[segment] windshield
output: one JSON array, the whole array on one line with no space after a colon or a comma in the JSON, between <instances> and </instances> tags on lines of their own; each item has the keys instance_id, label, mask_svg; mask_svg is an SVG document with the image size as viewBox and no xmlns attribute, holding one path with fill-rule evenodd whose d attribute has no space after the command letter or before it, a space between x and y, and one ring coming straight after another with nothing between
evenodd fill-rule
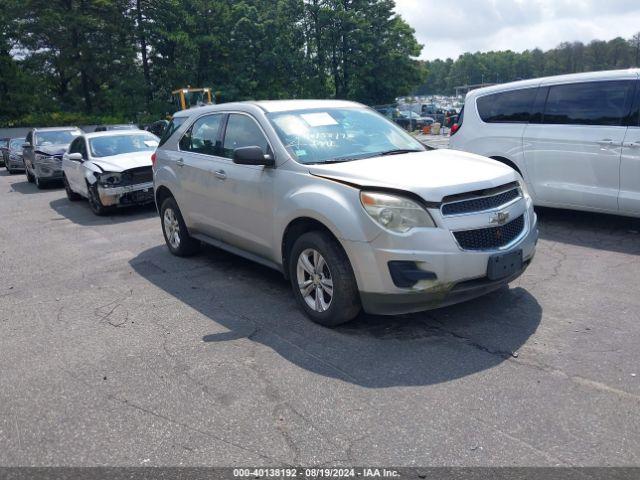
<instances>
[{"instance_id":1,"label":"windshield","mask_svg":"<svg viewBox=\"0 0 640 480\"><path fill-rule=\"evenodd\" d=\"M82 133L78 130L63 130L59 131L44 131L36 133L36 145L40 146L55 145L69 144L73 139Z\"/></svg>"},{"instance_id":2,"label":"windshield","mask_svg":"<svg viewBox=\"0 0 640 480\"><path fill-rule=\"evenodd\" d=\"M423 145L401 129L376 112L365 108L330 108L270 113L268 116L281 140L293 158L304 164L337 161L346 161L372 157L399 150L422 151L426 149Z\"/></svg>"},{"instance_id":3,"label":"windshield","mask_svg":"<svg viewBox=\"0 0 640 480\"><path fill-rule=\"evenodd\" d=\"M11 139L9 146L10 149L15 150L21 150L24 143L25 143L25 138L20 138L22 139Z\"/></svg>"},{"instance_id":4,"label":"windshield","mask_svg":"<svg viewBox=\"0 0 640 480\"><path fill-rule=\"evenodd\" d=\"M149 133L142 134L118 135L97 137L89 139L89 144L91 156L96 157L104 157L137 152L154 151L158 145L158 137Z\"/></svg>"}]
</instances>

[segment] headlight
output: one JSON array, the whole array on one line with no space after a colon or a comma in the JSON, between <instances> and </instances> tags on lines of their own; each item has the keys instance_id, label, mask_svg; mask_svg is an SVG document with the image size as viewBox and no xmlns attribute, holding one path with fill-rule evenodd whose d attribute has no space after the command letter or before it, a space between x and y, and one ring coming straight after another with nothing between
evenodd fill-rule
<instances>
[{"instance_id":1,"label":"headlight","mask_svg":"<svg viewBox=\"0 0 640 480\"><path fill-rule=\"evenodd\" d=\"M116 186L122 182L122 174L115 172L106 172L99 175L98 180L101 185L108 186Z\"/></svg>"},{"instance_id":2,"label":"headlight","mask_svg":"<svg viewBox=\"0 0 640 480\"><path fill-rule=\"evenodd\" d=\"M429 213L421 206L417 203L407 198L391 194L374 192L370 192L362 191L360 195L361 202L368 215L379 225L383 228L395 233L405 233L414 228L431 227L436 226Z\"/></svg>"}]
</instances>

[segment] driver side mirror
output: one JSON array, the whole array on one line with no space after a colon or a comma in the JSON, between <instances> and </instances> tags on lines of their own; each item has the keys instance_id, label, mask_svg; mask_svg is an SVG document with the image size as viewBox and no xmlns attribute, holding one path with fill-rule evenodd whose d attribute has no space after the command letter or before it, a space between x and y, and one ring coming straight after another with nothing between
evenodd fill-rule
<instances>
[{"instance_id":1,"label":"driver side mirror","mask_svg":"<svg viewBox=\"0 0 640 480\"><path fill-rule=\"evenodd\" d=\"M264 154L262 148L258 146L249 146L234 149L233 158L233 163L244 165L260 165L268 167L274 167L275 162L272 156L267 154Z\"/></svg>"},{"instance_id":2,"label":"driver side mirror","mask_svg":"<svg viewBox=\"0 0 640 480\"><path fill-rule=\"evenodd\" d=\"M75 152L67 155L67 157L69 160L82 162L83 160L82 154L77 152Z\"/></svg>"}]
</instances>

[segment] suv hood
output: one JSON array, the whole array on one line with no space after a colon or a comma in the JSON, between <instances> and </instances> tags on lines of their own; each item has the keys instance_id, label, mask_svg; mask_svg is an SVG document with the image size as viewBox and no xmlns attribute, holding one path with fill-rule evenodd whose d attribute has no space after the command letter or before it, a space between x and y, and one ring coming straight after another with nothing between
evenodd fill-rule
<instances>
[{"instance_id":1,"label":"suv hood","mask_svg":"<svg viewBox=\"0 0 640 480\"><path fill-rule=\"evenodd\" d=\"M153 152L149 151L142 152L136 152L104 157L94 158L91 162L104 170L104 171L115 172L120 172L134 168L152 166L151 157Z\"/></svg>"},{"instance_id":2,"label":"suv hood","mask_svg":"<svg viewBox=\"0 0 640 480\"><path fill-rule=\"evenodd\" d=\"M68 148L70 144L60 144L56 145L36 146L34 149L34 153L39 153L47 155L56 156L62 155Z\"/></svg>"},{"instance_id":3,"label":"suv hood","mask_svg":"<svg viewBox=\"0 0 640 480\"><path fill-rule=\"evenodd\" d=\"M352 184L360 187L387 188L412 192L431 202L440 202L445 196L496 187L519 179L518 174L511 168L495 160L469 153L445 149L386 156L326 165L308 165L309 171L312 175Z\"/></svg>"}]
</instances>

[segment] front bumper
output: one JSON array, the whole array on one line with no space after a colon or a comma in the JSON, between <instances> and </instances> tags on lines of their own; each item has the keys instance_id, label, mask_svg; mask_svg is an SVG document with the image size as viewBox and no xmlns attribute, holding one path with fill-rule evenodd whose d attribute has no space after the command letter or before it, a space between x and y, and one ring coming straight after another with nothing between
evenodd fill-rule
<instances>
[{"instance_id":1,"label":"front bumper","mask_svg":"<svg viewBox=\"0 0 640 480\"><path fill-rule=\"evenodd\" d=\"M489 293L514 280L524 272L533 258L538 237L537 218L530 205L527 210L525 230L519 240L506 250L476 251L461 250L450 231L442 228L424 229L408 237L398 238L388 235L382 235L370 243L364 242L343 241L343 245L352 264L360 292L362 304L365 311L372 314L390 315L422 311L441 307L464 301ZM488 260L493 254L522 249L523 266L521 270L504 279L490 281L487 277ZM418 269L435 273L434 278L421 280L409 288L399 288L394 283L389 270L389 262L396 261L415 262ZM428 250L414 247L422 245L432 247Z\"/></svg>"},{"instance_id":2,"label":"front bumper","mask_svg":"<svg viewBox=\"0 0 640 480\"><path fill-rule=\"evenodd\" d=\"M116 187L108 187L98 186L98 194L102 204L105 206L124 206L149 204L154 202L153 186L153 182L145 182L145 183Z\"/></svg>"},{"instance_id":3,"label":"front bumper","mask_svg":"<svg viewBox=\"0 0 640 480\"><path fill-rule=\"evenodd\" d=\"M62 180L63 176L63 173L61 165L61 161L51 160L43 160L39 161L35 161L33 164L35 171L36 177L47 180Z\"/></svg>"},{"instance_id":4,"label":"front bumper","mask_svg":"<svg viewBox=\"0 0 640 480\"><path fill-rule=\"evenodd\" d=\"M24 170L25 166L23 161L21 158L11 157L11 155L5 163L5 165L14 170Z\"/></svg>"}]
</instances>

